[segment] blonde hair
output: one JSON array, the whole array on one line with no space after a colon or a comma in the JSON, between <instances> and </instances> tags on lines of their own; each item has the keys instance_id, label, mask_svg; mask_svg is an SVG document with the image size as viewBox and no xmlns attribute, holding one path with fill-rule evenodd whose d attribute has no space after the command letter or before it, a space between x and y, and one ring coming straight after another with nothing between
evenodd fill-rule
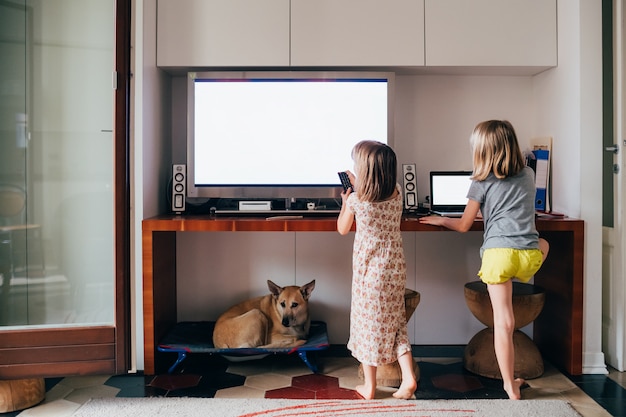
<instances>
[{"instance_id":1,"label":"blonde hair","mask_svg":"<svg viewBox=\"0 0 626 417\"><path fill-rule=\"evenodd\" d=\"M356 186L356 192L361 200L371 202L382 201L391 197L394 193L396 189L397 173L397 159L394 151L387 145L377 141L365 140L356 144L352 151L352 157L355 163L355 174L358 180Z\"/></svg>"},{"instance_id":2,"label":"blonde hair","mask_svg":"<svg viewBox=\"0 0 626 417\"><path fill-rule=\"evenodd\" d=\"M524 168L525 164L524 158L519 147L515 131L511 123L505 120L490 120L479 123L475 128L470 138L470 142L473 150L473 165L474 169L472 179L479 181L485 180L491 172L499 179L513 176L517 174Z\"/></svg>"}]
</instances>

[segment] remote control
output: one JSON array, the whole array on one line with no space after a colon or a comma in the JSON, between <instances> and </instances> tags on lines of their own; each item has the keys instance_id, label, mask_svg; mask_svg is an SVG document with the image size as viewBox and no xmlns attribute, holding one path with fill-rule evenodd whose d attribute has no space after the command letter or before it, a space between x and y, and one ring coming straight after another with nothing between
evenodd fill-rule
<instances>
[{"instance_id":1,"label":"remote control","mask_svg":"<svg viewBox=\"0 0 626 417\"><path fill-rule=\"evenodd\" d=\"M354 191L353 187L350 181L348 174L345 172L338 172L339 177L344 190L345 192L348 188L349 190Z\"/></svg>"}]
</instances>

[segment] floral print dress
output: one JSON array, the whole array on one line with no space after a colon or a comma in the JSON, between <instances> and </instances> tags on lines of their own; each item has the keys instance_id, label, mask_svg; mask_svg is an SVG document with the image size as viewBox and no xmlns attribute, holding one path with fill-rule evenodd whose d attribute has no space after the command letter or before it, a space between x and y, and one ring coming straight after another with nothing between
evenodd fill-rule
<instances>
[{"instance_id":1,"label":"floral print dress","mask_svg":"<svg viewBox=\"0 0 626 417\"><path fill-rule=\"evenodd\" d=\"M366 365L377 366L394 362L411 348L407 333L404 298L406 282L406 267L400 225L403 205L401 192L398 185L398 193L389 200L373 203L360 201L355 193L349 196L346 203L355 215L356 227L353 254L353 269L350 322L350 338L347 346L357 360Z\"/></svg>"}]
</instances>

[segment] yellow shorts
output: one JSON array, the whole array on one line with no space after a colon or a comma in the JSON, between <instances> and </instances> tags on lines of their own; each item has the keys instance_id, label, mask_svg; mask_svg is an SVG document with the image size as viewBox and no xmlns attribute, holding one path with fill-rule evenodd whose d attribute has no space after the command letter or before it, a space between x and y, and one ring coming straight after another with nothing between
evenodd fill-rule
<instances>
[{"instance_id":1,"label":"yellow shorts","mask_svg":"<svg viewBox=\"0 0 626 417\"><path fill-rule=\"evenodd\" d=\"M541 267L543 260L543 253L538 249L530 249L494 248L489 248L483 252L481 269L477 274L485 284L498 284L503 283L512 278L516 278L523 282L528 282Z\"/></svg>"}]
</instances>

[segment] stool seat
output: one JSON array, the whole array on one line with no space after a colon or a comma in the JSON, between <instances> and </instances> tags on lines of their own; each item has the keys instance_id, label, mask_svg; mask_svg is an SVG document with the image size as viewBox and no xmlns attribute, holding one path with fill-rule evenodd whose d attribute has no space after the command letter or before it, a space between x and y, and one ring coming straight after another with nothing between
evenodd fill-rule
<instances>
[{"instance_id":1,"label":"stool seat","mask_svg":"<svg viewBox=\"0 0 626 417\"><path fill-rule=\"evenodd\" d=\"M515 330L513 334L513 341L515 352L514 372L516 377L530 379L542 376L544 369L543 360L538 349L532 340L524 333L518 330L534 321L541 312L545 302L545 290L538 286L513 281L513 312L515 319ZM464 354L464 367L469 371L482 376L498 379L502 379L495 354L493 327L493 311L486 284L481 281L474 281L466 284L464 288L465 299L469 309L476 318L487 327L475 335L466 346Z\"/></svg>"},{"instance_id":2,"label":"stool seat","mask_svg":"<svg viewBox=\"0 0 626 417\"><path fill-rule=\"evenodd\" d=\"M515 329L519 329L529 324L535 320L543 309L545 302L545 292L543 288L532 284L526 284L518 282L513 282L513 311L515 319ZM486 326L492 328L494 324L493 319L493 312L486 284L481 281L474 281L465 284L464 290L465 300L468 307L474 316L482 323Z\"/></svg>"},{"instance_id":3,"label":"stool seat","mask_svg":"<svg viewBox=\"0 0 626 417\"><path fill-rule=\"evenodd\" d=\"M45 383L43 378L31 378L29 379L5 380L0 380L0 413L5 413L25 409L37 404L44 400L45 396Z\"/></svg>"}]
</instances>

